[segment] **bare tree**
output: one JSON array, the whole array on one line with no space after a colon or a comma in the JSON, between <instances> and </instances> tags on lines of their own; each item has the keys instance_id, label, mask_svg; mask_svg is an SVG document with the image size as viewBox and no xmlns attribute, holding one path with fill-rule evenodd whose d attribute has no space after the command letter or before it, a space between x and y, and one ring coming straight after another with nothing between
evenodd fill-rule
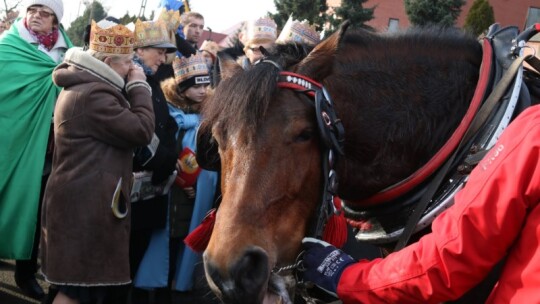
<instances>
[{"instance_id":1,"label":"bare tree","mask_svg":"<svg viewBox=\"0 0 540 304\"><path fill-rule=\"evenodd\" d=\"M18 16L17 7L21 4L22 0L13 0L9 1L7 0L3 0L3 8L0 8L0 18L9 22L12 23L14 19Z\"/></svg>"}]
</instances>

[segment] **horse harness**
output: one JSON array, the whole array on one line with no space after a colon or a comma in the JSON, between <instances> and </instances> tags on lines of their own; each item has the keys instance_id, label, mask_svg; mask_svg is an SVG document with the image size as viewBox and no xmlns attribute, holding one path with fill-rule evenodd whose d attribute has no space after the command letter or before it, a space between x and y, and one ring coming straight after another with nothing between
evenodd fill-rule
<instances>
[{"instance_id":1,"label":"horse harness","mask_svg":"<svg viewBox=\"0 0 540 304\"><path fill-rule=\"evenodd\" d=\"M471 171L493 146L511 120L523 109L532 103L522 87L523 61L527 61L532 67L540 68L540 61L534 56L519 57L526 41L540 31L540 24L536 24L519 35L516 27L499 28L497 24L492 26L483 42L483 53L482 66L476 91L466 116L468 120L463 130L457 130L451 138L452 143L447 143L442 147L448 151L439 154L439 161L432 161L415 173L417 178L411 183L401 182L375 195L372 199L385 201L396 199L408 192L412 192L403 205L411 209L404 228L388 233L377 223L368 225L377 229L360 230L356 236L358 240L379 244L397 242L395 251L405 247L412 234L430 225L433 219L453 204L453 197L465 184ZM344 128L334 109L332 101L324 86L310 78L293 72L279 71L278 88L290 89L305 94L314 101L319 132L323 144L322 170L324 181L322 196L310 234L315 237L322 238L324 227L329 217L337 211L333 203L333 198L337 191L337 177L334 167L337 155L344 155ZM372 218L366 217L370 212L354 210L343 200L343 207L347 215L353 218L362 218L377 222L377 210ZM298 261L294 264L273 271L277 274L284 270L298 269L301 265ZM263 58L259 63L270 63L279 68L277 63ZM355 219L348 222L354 226ZM303 298L314 300L308 296Z\"/></svg>"},{"instance_id":2,"label":"horse harness","mask_svg":"<svg viewBox=\"0 0 540 304\"><path fill-rule=\"evenodd\" d=\"M364 201L382 203L377 206L359 210L352 207L350 203L343 201L343 207L350 224L355 228L357 240L374 244L386 244L397 243L394 250L399 250L406 246L412 234L416 233L429 226L433 219L453 204L453 197L465 184L471 171L494 145L496 141L513 118L522 110L532 103L523 82L523 60L535 68L540 66L537 58L531 55L523 57L519 56L527 40L540 31L540 25L534 25L518 35L518 29L514 27L501 28L496 24L491 26L483 42L483 59L477 87L469 109L460 127L465 126L462 130L457 130L433 159L404 181L394 184Z\"/></svg>"}]
</instances>

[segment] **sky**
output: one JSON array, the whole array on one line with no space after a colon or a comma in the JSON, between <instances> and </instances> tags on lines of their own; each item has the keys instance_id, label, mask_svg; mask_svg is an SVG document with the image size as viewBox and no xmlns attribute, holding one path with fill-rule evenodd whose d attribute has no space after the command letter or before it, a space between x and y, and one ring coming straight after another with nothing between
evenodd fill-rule
<instances>
[{"instance_id":1,"label":"sky","mask_svg":"<svg viewBox=\"0 0 540 304\"><path fill-rule=\"evenodd\" d=\"M221 32L242 21L249 20L253 20L266 15L269 12L275 13L274 0L190 0L191 10L201 13L205 18L205 26L210 28L215 32ZM109 15L120 17L126 14L126 10L131 15L139 15L143 0L100 0L106 10L109 9ZM85 11L84 0L63 0L64 4L64 16L62 22L66 27L75 19ZM157 14L161 10L157 8L161 0L146 0L145 16L150 17L151 11L155 10Z\"/></svg>"}]
</instances>

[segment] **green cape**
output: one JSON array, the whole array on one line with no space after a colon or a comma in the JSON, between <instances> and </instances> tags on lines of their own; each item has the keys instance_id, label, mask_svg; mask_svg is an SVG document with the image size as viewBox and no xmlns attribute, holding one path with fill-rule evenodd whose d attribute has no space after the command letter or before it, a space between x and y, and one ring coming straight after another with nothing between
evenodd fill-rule
<instances>
[{"instance_id":1,"label":"green cape","mask_svg":"<svg viewBox=\"0 0 540 304\"><path fill-rule=\"evenodd\" d=\"M0 74L3 80L0 91L0 258L13 259L30 259L37 220L37 212L45 154L50 126L55 103L60 90L52 81L52 72L57 63L44 53L20 37L15 23L11 28L0 37ZM64 31L60 30L69 49L72 44Z\"/></svg>"}]
</instances>

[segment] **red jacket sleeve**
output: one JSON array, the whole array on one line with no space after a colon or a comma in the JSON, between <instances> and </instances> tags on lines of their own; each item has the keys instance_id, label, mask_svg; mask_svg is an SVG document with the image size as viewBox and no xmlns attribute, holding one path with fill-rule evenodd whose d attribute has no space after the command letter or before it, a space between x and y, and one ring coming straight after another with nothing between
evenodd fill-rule
<instances>
[{"instance_id":1,"label":"red jacket sleeve","mask_svg":"<svg viewBox=\"0 0 540 304\"><path fill-rule=\"evenodd\" d=\"M340 279L337 292L344 303L436 303L457 298L481 281L495 264L508 253L516 256L515 241L524 235L532 235L530 243L538 245L538 233L526 234L522 230L531 213L536 210L540 194L540 106L535 106L526 110L511 124L488 154L473 171L466 186L456 195L454 205L436 219L432 226L432 233L424 236L420 241L386 257L369 262L361 262L347 268ZM526 259L523 264L532 262Z\"/></svg>"}]
</instances>

